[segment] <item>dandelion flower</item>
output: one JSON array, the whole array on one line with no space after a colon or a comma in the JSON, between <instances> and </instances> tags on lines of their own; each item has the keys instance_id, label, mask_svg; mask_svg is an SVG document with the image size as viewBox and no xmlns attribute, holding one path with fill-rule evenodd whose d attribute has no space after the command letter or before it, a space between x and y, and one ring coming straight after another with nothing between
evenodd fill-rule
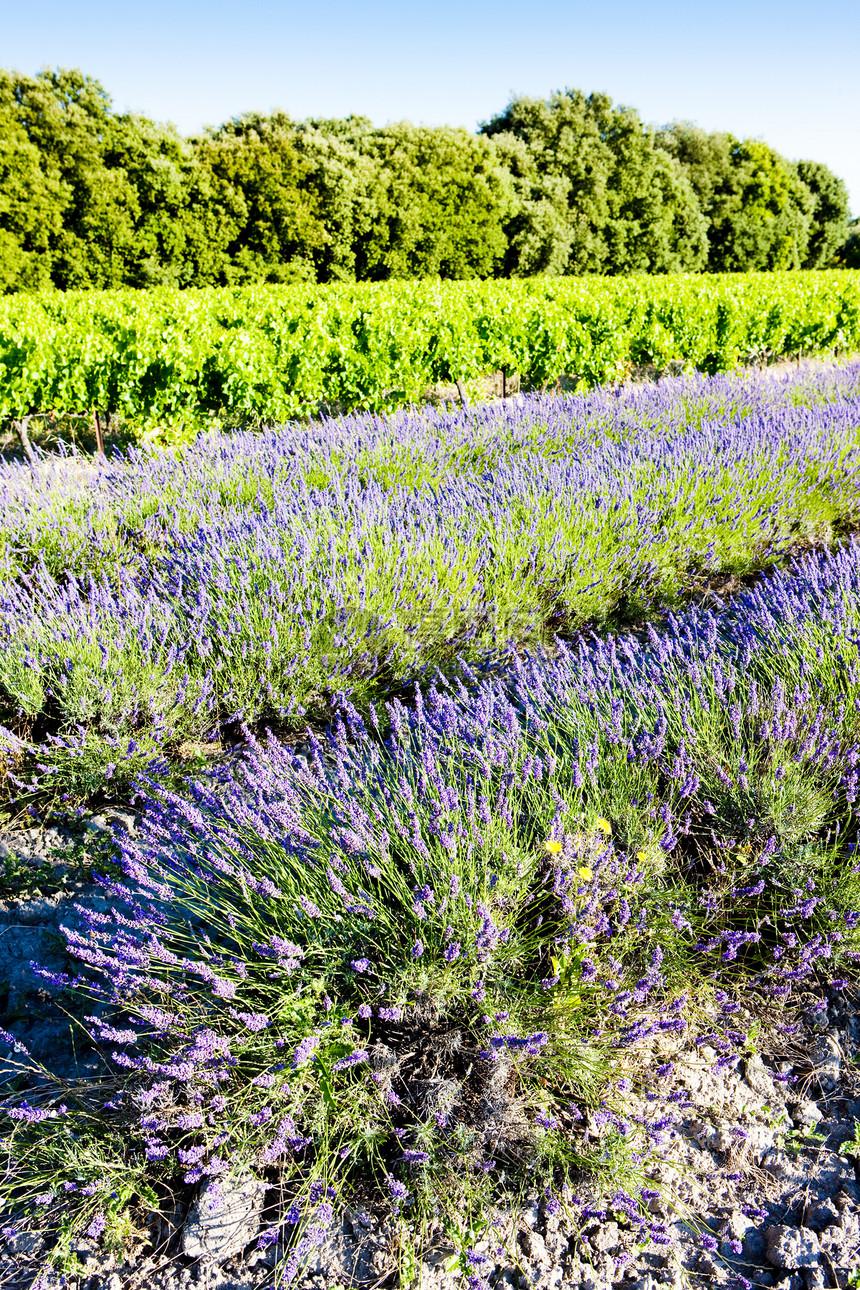
<instances>
[{"instance_id":1,"label":"dandelion flower","mask_svg":"<svg viewBox=\"0 0 860 1290\"><path fill-rule=\"evenodd\" d=\"M592 879L594 875L592 869L587 867L582 867L578 869L578 875L582 880L587 881Z\"/></svg>"},{"instance_id":2,"label":"dandelion flower","mask_svg":"<svg viewBox=\"0 0 860 1290\"><path fill-rule=\"evenodd\" d=\"M547 839L544 844L547 852L551 854L559 854L562 850L562 844L560 841L553 839Z\"/></svg>"},{"instance_id":3,"label":"dandelion flower","mask_svg":"<svg viewBox=\"0 0 860 1290\"><path fill-rule=\"evenodd\" d=\"M645 862L647 859L647 855L644 851L640 851L636 853L636 859L641 862Z\"/></svg>"},{"instance_id":4,"label":"dandelion flower","mask_svg":"<svg viewBox=\"0 0 860 1290\"><path fill-rule=\"evenodd\" d=\"M600 817L596 822L596 828L600 831L608 835L611 834L611 824L607 819Z\"/></svg>"}]
</instances>

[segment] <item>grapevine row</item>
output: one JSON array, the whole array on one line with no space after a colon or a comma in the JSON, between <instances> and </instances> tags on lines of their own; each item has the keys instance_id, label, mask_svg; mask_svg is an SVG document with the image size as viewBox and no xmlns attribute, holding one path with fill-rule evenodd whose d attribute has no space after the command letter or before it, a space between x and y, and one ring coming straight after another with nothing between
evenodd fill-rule
<instances>
[{"instance_id":1,"label":"grapevine row","mask_svg":"<svg viewBox=\"0 0 860 1290\"><path fill-rule=\"evenodd\" d=\"M623 377L634 364L664 368L672 359L708 372L729 370L740 361L767 361L779 356L860 350L860 274L850 271L802 273L467 282L420 282L223 289L48 293L12 296L0 302L0 422L7 424L49 412L59 416L108 414L140 434L179 438L208 425L271 423L317 413L321 406L378 411L421 401L433 385L474 379L502 369L524 375L534 387L552 385L565 375L584 388Z\"/></svg>"}]
</instances>

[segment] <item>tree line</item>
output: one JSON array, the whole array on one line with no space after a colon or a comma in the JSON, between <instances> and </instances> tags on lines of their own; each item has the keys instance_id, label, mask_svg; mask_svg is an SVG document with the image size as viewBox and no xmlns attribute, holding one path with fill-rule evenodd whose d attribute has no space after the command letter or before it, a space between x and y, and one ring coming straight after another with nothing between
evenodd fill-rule
<instances>
[{"instance_id":1,"label":"tree line","mask_svg":"<svg viewBox=\"0 0 860 1290\"><path fill-rule=\"evenodd\" d=\"M543 100L520 97L472 134L463 129L399 123L378 128L365 118L293 120L284 113L249 113L191 138L138 114L117 113L101 84L78 70L58 69L30 77L0 69L0 290L146 287L375 280L437 276L454 279L536 275L754 271L860 265L860 235L850 223L844 182L818 161L789 162L766 144L680 122L657 130L604 94L566 90Z\"/></svg>"}]
</instances>

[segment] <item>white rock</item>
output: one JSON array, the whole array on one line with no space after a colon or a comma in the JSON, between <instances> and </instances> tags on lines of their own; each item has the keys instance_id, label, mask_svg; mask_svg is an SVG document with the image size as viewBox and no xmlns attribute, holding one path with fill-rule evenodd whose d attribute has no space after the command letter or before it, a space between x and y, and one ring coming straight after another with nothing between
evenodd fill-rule
<instances>
[{"instance_id":1,"label":"white rock","mask_svg":"<svg viewBox=\"0 0 860 1290\"><path fill-rule=\"evenodd\" d=\"M786 1186L805 1186L809 1180L809 1174L808 1167L804 1161L799 1161L784 1150L774 1147L767 1151L762 1158L761 1165L768 1172L774 1175Z\"/></svg>"},{"instance_id":2,"label":"white rock","mask_svg":"<svg viewBox=\"0 0 860 1290\"><path fill-rule=\"evenodd\" d=\"M813 1125L819 1123L823 1118L823 1114L814 1102L808 1100L793 1104L789 1107L792 1120L796 1126Z\"/></svg>"},{"instance_id":3,"label":"white rock","mask_svg":"<svg viewBox=\"0 0 860 1290\"><path fill-rule=\"evenodd\" d=\"M745 1079L750 1088L767 1102L772 1104L777 1098L776 1090L773 1081L760 1056L754 1055L745 1062Z\"/></svg>"},{"instance_id":4,"label":"white rock","mask_svg":"<svg viewBox=\"0 0 860 1290\"><path fill-rule=\"evenodd\" d=\"M818 1153L815 1170L815 1178L818 1186L832 1192L836 1192L843 1187L851 1188L856 1180L854 1166L849 1159L832 1151L823 1150Z\"/></svg>"},{"instance_id":5,"label":"white rock","mask_svg":"<svg viewBox=\"0 0 860 1290\"><path fill-rule=\"evenodd\" d=\"M811 1055L814 1076L820 1088L827 1093L835 1089L840 1079L842 1054L838 1041L832 1035L826 1034L819 1037L815 1042Z\"/></svg>"},{"instance_id":6,"label":"white rock","mask_svg":"<svg viewBox=\"0 0 860 1290\"><path fill-rule=\"evenodd\" d=\"M620 1241L620 1231L617 1223L609 1222L602 1224L596 1233L590 1237L590 1244L601 1253L610 1253L619 1247Z\"/></svg>"},{"instance_id":7,"label":"white rock","mask_svg":"<svg viewBox=\"0 0 860 1290\"><path fill-rule=\"evenodd\" d=\"M521 1215L523 1221L529 1228L536 1228L539 1221L539 1203L538 1199L534 1197L530 1197L527 1201L522 1210Z\"/></svg>"},{"instance_id":8,"label":"white rock","mask_svg":"<svg viewBox=\"0 0 860 1290\"><path fill-rule=\"evenodd\" d=\"M733 1209L726 1222L726 1230L728 1235L735 1239L744 1240L749 1230L754 1229L755 1225L752 1219L750 1218L739 1209Z\"/></svg>"},{"instance_id":9,"label":"white rock","mask_svg":"<svg viewBox=\"0 0 860 1290\"><path fill-rule=\"evenodd\" d=\"M520 1232L518 1239L521 1249L531 1260L544 1266L552 1264L543 1237L536 1231L526 1229Z\"/></svg>"},{"instance_id":10,"label":"white rock","mask_svg":"<svg viewBox=\"0 0 860 1290\"><path fill-rule=\"evenodd\" d=\"M238 1182L224 1182L210 1181L200 1193L185 1222L182 1245L183 1253L192 1258L202 1258L210 1262L223 1261L242 1250L255 1236L259 1229L266 1186L261 1180L249 1178Z\"/></svg>"},{"instance_id":11,"label":"white rock","mask_svg":"<svg viewBox=\"0 0 860 1290\"><path fill-rule=\"evenodd\" d=\"M773 1147L775 1139L775 1130L765 1125L756 1124L748 1127L747 1132L746 1145L754 1159L759 1162L766 1152Z\"/></svg>"},{"instance_id":12,"label":"white rock","mask_svg":"<svg viewBox=\"0 0 860 1290\"><path fill-rule=\"evenodd\" d=\"M309 1252L303 1271L305 1276L322 1275L326 1277L326 1284L339 1285L363 1284L377 1279L393 1266L386 1234L380 1229L371 1230L354 1224L346 1215L339 1226L335 1225L329 1232L322 1243ZM424 1267L430 1270L426 1275L441 1279L439 1285L447 1285L444 1264L453 1252L453 1248L436 1247L425 1251Z\"/></svg>"},{"instance_id":13,"label":"white rock","mask_svg":"<svg viewBox=\"0 0 860 1290\"><path fill-rule=\"evenodd\" d=\"M820 1247L817 1235L809 1229L777 1225L767 1230L767 1257L773 1266L781 1269L792 1270L817 1267L819 1260Z\"/></svg>"},{"instance_id":14,"label":"white rock","mask_svg":"<svg viewBox=\"0 0 860 1290\"><path fill-rule=\"evenodd\" d=\"M34 1256L40 1252L44 1245L44 1240L38 1233L28 1232L17 1232L12 1236L8 1237L6 1241L6 1247L9 1252L16 1255Z\"/></svg>"},{"instance_id":15,"label":"white rock","mask_svg":"<svg viewBox=\"0 0 860 1290\"><path fill-rule=\"evenodd\" d=\"M607 1290L607 1284L603 1277L591 1267L587 1266L582 1266L580 1286L581 1284L581 1290Z\"/></svg>"},{"instance_id":16,"label":"white rock","mask_svg":"<svg viewBox=\"0 0 860 1290\"><path fill-rule=\"evenodd\" d=\"M719 1151L724 1148L718 1144L722 1142L725 1131L729 1126L723 1121L715 1125L707 1121L696 1120L690 1122L690 1131L694 1139L701 1149L712 1151Z\"/></svg>"}]
</instances>

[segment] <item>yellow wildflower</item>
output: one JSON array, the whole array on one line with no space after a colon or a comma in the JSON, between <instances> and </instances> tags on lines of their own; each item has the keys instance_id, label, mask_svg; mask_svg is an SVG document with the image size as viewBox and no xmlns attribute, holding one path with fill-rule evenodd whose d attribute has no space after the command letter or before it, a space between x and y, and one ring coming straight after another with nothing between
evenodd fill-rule
<instances>
[{"instance_id":1,"label":"yellow wildflower","mask_svg":"<svg viewBox=\"0 0 860 1290\"><path fill-rule=\"evenodd\" d=\"M610 822L606 819L601 817L597 820L596 825L597 829L608 835L611 833L611 827Z\"/></svg>"},{"instance_id":2,"label":"yellow wildflower","mask_svg":"<svg viewBox=\"0 0 860 1290\"><path fill-rule=\"evenodd\" d=\"M562 843L553 839L547 839L544 844L546 851L552 854L559 854L562 850Z\"/></svg>"},{"instance_id":3,"label":"yellow wildflower","mask_svg":"<svg viewBox=\"0 0 860 1290\"><path fill-rule=\"evenodd\" d=\"M582 867L578 869L578 874L581 879L587 881L593 879L593 870L587 867Z\"/></svg>"},{"instance_id":4,"label":"yellow wildflower","mask_svg":"<svg viewBox=\"0 0 860 1290\"><path fill-rule=\"evenodd\" d=\"M647 854L642 851L636 853L636 859L641 862L645 862L647 859Z\"/></svg>"}]
</instances>

